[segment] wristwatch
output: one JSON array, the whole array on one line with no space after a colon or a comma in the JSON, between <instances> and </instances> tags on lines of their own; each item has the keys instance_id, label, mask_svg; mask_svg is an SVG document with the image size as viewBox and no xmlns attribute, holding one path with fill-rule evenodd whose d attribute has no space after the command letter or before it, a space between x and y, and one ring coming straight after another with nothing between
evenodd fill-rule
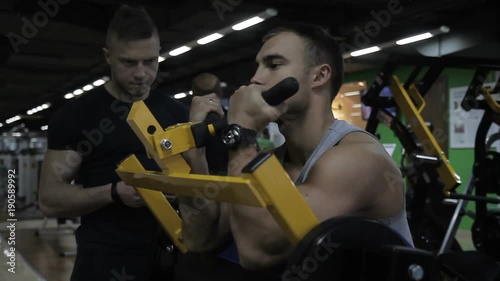
<instances>
[{"instance_id":1,"label":"wristwatch","mask_svg":"<svg viewBox=\"0 0 500 281\"><path fill-rule=\"evenodd\" d=\"M254 130L244 128L236 124L231 124L224 128L221 135L223 143L230 149L234 149L243 148L248 146L257 144L257 132Z\"/></svg>"}]
</instances>

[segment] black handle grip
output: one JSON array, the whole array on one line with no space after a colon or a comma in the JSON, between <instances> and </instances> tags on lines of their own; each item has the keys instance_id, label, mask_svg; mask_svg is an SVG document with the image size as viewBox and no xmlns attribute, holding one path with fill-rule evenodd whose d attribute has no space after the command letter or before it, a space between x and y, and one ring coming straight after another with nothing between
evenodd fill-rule
<instances>
[{"instance_id":1,"label":"black handle grip","mask_svg":"<svg viewBox=\"0 0 500 281\"><path fill-rule=\"evenodd\" d=\"M204 121L194 125L191 128L195 142L197 148L204 147L210 136L208 125L211 124L214 128L216 134L228 125L226 118L222 118L215 112L209 112ZM261 94L263 98L269 105L274 106L278 105L293 95L298 91L299 87L298 81L292 77L288 77Z\"/></svg>"},{"instance_id":2,"label":"black handle grip","mask_svg":"<svg viewBox=\"0 0 500 281\"><path fill-rule=\"evenodd\" d=\"M271 88L261 94L263 98L269 105L274 106L278 105L287 99L292 96L298 91L299 87L298 81L293 77L288 77L281 81ZM209 123L220 119L219 113L213 112L209 112L205 120Z\"/></svg>"},{"instance_id":3,"label":"black handle grip","mask_svg":"<svg viewBox=\"0 0 500 281\"><path fill-rule=\"evenodd\" d=\"M295 94L299 89L299 85L296 79L292 77L288 77L281 81L271 88L261 94L263 98L269 105L274 106L278 105L283 102L287 99Z\"/></svg>"}]
</instances>

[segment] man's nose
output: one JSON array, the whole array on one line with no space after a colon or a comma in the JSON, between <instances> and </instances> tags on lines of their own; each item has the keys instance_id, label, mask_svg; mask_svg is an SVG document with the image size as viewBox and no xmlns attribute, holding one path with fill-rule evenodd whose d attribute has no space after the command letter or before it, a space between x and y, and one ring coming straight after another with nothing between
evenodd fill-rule
<instances>
[{"instance_id":1,"label":"man's nose","mask_svg":"<svg viewBox=\"0 0 500 281\"><path fill-rule=\"evenodd\" d=\"M259 72L258 69L252 78L251 77L250 83L253 84L262 85L264 84L263 80L262 75L261 76Z\"/></svg>"},{"instance_id":2,"label":"man's nose","mask_svg":"<svg viewBox=\"0 0 500 281\"><path fill-rule=\"evenodd\" d=\"M134 77L139 78L144 78L146 75L146 70L143 64L141 63L139 63L136 68L134 72Z\"/></svg>"}]
</instances>

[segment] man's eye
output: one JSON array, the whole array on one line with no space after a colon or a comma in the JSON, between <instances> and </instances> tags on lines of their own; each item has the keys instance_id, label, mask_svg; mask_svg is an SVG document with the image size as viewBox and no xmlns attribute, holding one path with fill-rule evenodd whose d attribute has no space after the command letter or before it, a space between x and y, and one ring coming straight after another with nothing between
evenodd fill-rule
<instances>
[{"instance_id":1,"label":"man's eye","mask_svg":"<svg viewBox=\"0 0 500 281\"><path fill-rule=\"evenodd\" d=\"M268 66L272 69L277 69L281 66L283 65L280 63L272 63Z\"/></svg>"}]
</instances>

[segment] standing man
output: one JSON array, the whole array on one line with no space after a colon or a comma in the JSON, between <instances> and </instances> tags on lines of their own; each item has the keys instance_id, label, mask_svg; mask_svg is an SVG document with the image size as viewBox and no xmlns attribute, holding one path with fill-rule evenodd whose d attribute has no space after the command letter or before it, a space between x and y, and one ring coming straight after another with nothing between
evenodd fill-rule
<instances>
[{"instance_id":1,"label":"standing man","mask_svg":"<svg viewBox=\"0 0 500 281\"><path fill-rule=\"evenodd\" d=\"M240 176L244 167L258 155L256 134L270 122L278 120L286 111L287 121L281 129L286 141L284 148L283 167L321 223L332 217L354 215L375 218L397 231L412 245L412 240L406 216L402 176L396 164L376 138L364 131L334 117L331 108L331 104L342 84L343 78L343 61L338 45L328 33L319 27L308 25L291 25L273 30L264 37L264 43L256 58L258 68L249 86L242 86L231 96L227 119L229 126L222 134L235 135L238 126L243 136L241 140L229 145L228 176ZM264 270L285 264L293 250L293 246L267 209L211 201L207 201L204 212L197 213L197 218L191 218L191 223L183 224L184 241L191 250L204 252L209 251L220 245L229 232L234 239L238 253L238 261L245 269ZM262 93L287 77L295 77L299 83L299 91L277 107L270 106L262 99ZM180 213L191 210L191 200L181 198ZM389 174L402 180L388 181L385 175ZM199 159L202 152L190 155ZM200 168L197 173L207 173Z\"/></svg>"},{"instance_id":2,"label":"standing man","mask_svg":"<svg viewBox=\"0 0 500 281\"><path fill-rule=\"evenodd\" d=\"M132 102L144 101L159 122L164 127L188 121L189 113L188 108L166 95L150 88L157 76L160 41L156 26L143 8L124 6L117 10L108 26L105 45L103 49L105 60L110 65L111 80L104 85L88 92L69 103L55 114L49 123L48 147L43 164L39 196L40 209L48 217L81 217L81 226L76 230L77 254L71 278L72 281L104 280L164 280L171 280L171 272L175 254L166 250L168 245L159 241L163 233L158 223L134 188L123 183L115 171L119 163L131 154L135 154L146 169L155 170L159 169L152 159L148 158L144 147L126 121Z\"/></svg>"}]
</instances>

